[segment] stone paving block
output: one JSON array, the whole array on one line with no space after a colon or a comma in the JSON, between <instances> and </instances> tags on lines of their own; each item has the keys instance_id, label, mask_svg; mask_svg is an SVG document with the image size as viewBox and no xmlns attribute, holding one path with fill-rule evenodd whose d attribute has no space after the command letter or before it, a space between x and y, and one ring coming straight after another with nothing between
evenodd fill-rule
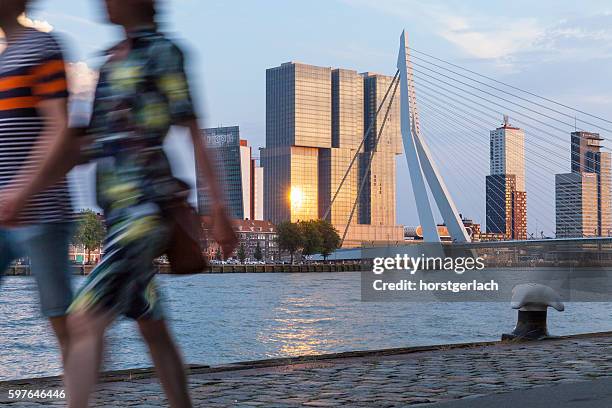
<instances>
[{"instance_id":1,"label":"stone paving block","mask_svg":"<svg viewBox=\"0 0 612 408\"><path fill-rule=\"evenodd\" d=\"M331 360L323 363L294 365L212 373L191 374L190 388L195 407L246 407L250 406L283 407L316 406L383 407L425 405L435 402L464 398L474 398L487 394L523 389L567 382L587 381L592 379L612 376L612 335L581 339L577 341L564 340L527 344L512 344L464 348L460 350L447 349L386 357L377 356ZM155 378L101 383L93 402L98 406L162 407L168 405L158 381ZM65 401L45 401L41 402L5 401L11 403L8 407L20 407L65 406ZM43 383L25 380L18 383L20 389L43 388ZM49 380L44 383L45 388L61 387L60 380ZM0 398L4 398L9 385L0 383Z\"/></svg>"}]
</instances>

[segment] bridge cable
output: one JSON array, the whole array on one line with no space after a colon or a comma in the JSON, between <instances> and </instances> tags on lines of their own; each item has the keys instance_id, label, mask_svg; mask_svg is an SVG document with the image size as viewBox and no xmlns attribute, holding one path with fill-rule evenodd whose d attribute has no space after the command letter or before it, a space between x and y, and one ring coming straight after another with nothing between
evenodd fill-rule
<instances>
[{"instance_id":1,"label":"bridge cable","mask_svg":"<svg viewBox=\"0 0 612 408\"><path fill-rule=\"evenodd\" d=\"M501 107L510 112L516 113L517 115L521 115L533 121L556 130L565 134L566 130L565 130L532 117L522 112L520 112L506 106L500 104L492 100L485 98L474 93L457 86L451 84L447 82L418 70L413 71L436 80L449 86L453 88L466 93L477 98L494 105ZM444 87L437 85L442 89L443 89L452 94L459 96L456 92L451 91ZM424 78L417 76L421 80L431 84L433 84L432 82ZM557 120L556 119L546 115L536 112L537 113L553 120ZM502 98L498 98L503 100L512 104L514 102ZM564 122L560 122L570 126L572 126ZM521 105L515 104L515 105L523 107Z\"/></svg>"},{"instance_id":2,"label":"bridge cable","mask_svg":"<svg viewBox=\"0 0 612 408\"><path fill-rule=\"evenodd\" d=\"M467 116L471 114L469 112L453 104L446 102L446 106L442 106L432 100L435 98L426 92L419 92L420 100L424 99L434 105L442 109L451 107L456 111L464 112ZM530 146L532 145L538 148L538 149L546 151L565 161L567 157L544 147L542 145L536 144L530 137L529 145L525 144L525 150L533 151L535 155L536 150L531 150ZM461 115L460 117L469 122L483 129L486 129L488 133L490 130L480 123L472 121L465 116ZM570 158L571 164L578 164L582 170L590 170L577 161ZM488 117L495 119L492 115L488 114L477 109L473 110L479 112ZM565 147L549 142L548 143L553 146L561 149L565 149ZM525 129L526 136L531 136L533 132L529 129ZM570 141L570 146L578 146L580 144ZM457 113L453 116L459 116ZM450 98L449 99L454 101L454 99ZM545 158L549 160L549 157Z\"/></svg>"},{"instance_id":3,"label":"bridge cable","mask_svg":"<svg viewBox=\"0 0 612 408\"><path fill-rule=\"evenodd\" d=\"M464 171L460 170L461 166L455 166L451 172L454 173L459 172L467 181L471 178L476 180L468 183L469 187L460 191L469 191L475 185L481 184L482 180L470 173L469 177ZM442 126L446 127L446 131L447 133L451 128L446 125L442 125L442 123L436 122L436 124L428 122L429 120L423 121L427 126L427 133L429 133L428 129L435 128L439 131L445 132L442 128ZM539 195L530 195L531 199L527 203L533 203L535 197L538 202L546 204L546 206L550 204L542 199ZM487 160L483 158L479 155L475 156L475 158L480 158L479 164L480 163L484 164L484 169L483 173L487 173L488 169ZM501 197L502 189L496 186L492 186L495 194ZM424 103L421 103L421 106L425 107L424 113L428 114L430 109L428 105ZM458 150L465 147L458 144L453 144ZM494 209L495 214L502 218L500 213ZM544 218L548 221L553 220L546 215ZM465 157L469 156L469 152L465 151ZM438 158L440 156L436 153L433 154ZM443 163L446 162L443 160L437 160ZM438 150L434 149L434 153ZM465 183L461 185L465 187ZM541 217L535 217L538 218L543 218ZM483 179L485 178L483 175ZM447 143L444 144L448 145Z\"/></svg>"},{"instance_id":4,"label":"bridge cable","mask_svg":"<svg viewBox=\"0 0 612 408\"><path fill-rule=\"evenodd\" d=\"M332 207L349 174L361 150L369 135L372 131L373 127L376 122L374 119L370 124L362 139L358 148L357 148L355 153L344 176L343 177L324 215L323 219L327 219L331 213ZM399 70L397 70L390 85L389 86L375 114L375 118L377 118L385 103L393 84L398 78L399 74Z\"/></svg>"},{"instance_id":5,"label":"bridge cable","mask_svg":"<svg viewBox=\"0 0 612 408\"><path fill-rule=\"evenodd\" d=\"M341 240L340 246L342 246L344 242L352 221L356 209L364 187L370 173L373 160L375 154L380 140L382 136L392 106L395 99L395 97L400 81L396 80L392 96L387 107L381 127L376 138L374 146L370 156L366 170L357 194L355 202L352 209L346 226ZM392 81L391 85L394 83Z\"/></svg>"},{"instance_id":6,"label":"bridge cable","mask_svg":"<svg viewBox=\"0 0 612 408\"><path fill-rule=\"evenodd\" d=\"M460 102L443 92L446 92L464 99L464 102L468 101L473 104L484 108L496 113L500 113L504 111L497 111L483 104L468 98L466 98L462 95L449 89L438 85L424 78L414 75L419 81L423 81L444 91L442 92L434 90L430 87L421 83L420 86L444 96L460 104ZM504 109L515 113L520 116L524 116L534 121L554 129L566 135L566 130L554 126L533 118L523 113L516 111L485 98L474 95L477 98L498 106ZM533 128L540 132L548 135L559 140L559 136L550 132L513 117L513 119L516 123ZM612 149L602 145L601 148L612 152ZM456 89L469 93L461 88L453 87Z\"/></svg>"},{"instance_id":7,"label":"bridge cable","mask_svg":"<svg viewBox=\"0 0 612 408\"><path fill-rule=\"evenodd\" d=\"M528 157L524 157L525 161L532 162L534 164L533 168L541 170L544 169L549 170L554 173L554 170L543 166L541 162L533 160ZM487 127L480 125L461 115L454 114L454 116L459 116L460 119L465 122L469 122L484 129ZM442 112L440 110L434 109L426 103L421 103L421 105L427 108L427 114L432 110L437 112ZM480 136L481 132L476 131L474 127L470 125L470 128L477 134ZM544 160L548 159L544 156L538 155L540 157ZM548 205L549 203L542 200L538 200ZM426 115L425 120L427 123L428 119ZM440 117L440 113L438 113L436 116ZM446 125L448 129L452 129ZM421 98L423 95L421 92ZM534 197L540 197L535 195Z\"/></svg>"},{"instance_id":8,"label":"bridge cable","mask_svg":"<svg viewBox=\"0 0 612 408\"><path fill-rule=\"evenodd\" d=\"M512 93L486 83L439 65L426 60L417 56L413 57L417 59L434 66L452 73L461 77L493 89L537 106L541 108L549 110L558 114L597 128L612 133L612 130L606 128L591 122L580 119L567 113L552 108L540 103L532 101L519 95ZM440 75L458 81L452 78L422 64L413 61L413 65L427 69ZM487 92L483 91L481 92L485 93Z\"/></svg>"},{"instance_id":9,"label":"bridge cable","mask_svg":"<svg viewBox=\"0 0 612 408\"><path fill-rule=\"evenodd\" d=\"M588 116L602 121L607 123L612 124L612 121L606 119L598 116L578 109L545 97L498 80L460 66L436 57L424 52L408 47L412 51L421 54L438 61L460 69L473 74L484 78L494 82L535 97L540 99L557 105Z\"/></svg>"}]
</instances>

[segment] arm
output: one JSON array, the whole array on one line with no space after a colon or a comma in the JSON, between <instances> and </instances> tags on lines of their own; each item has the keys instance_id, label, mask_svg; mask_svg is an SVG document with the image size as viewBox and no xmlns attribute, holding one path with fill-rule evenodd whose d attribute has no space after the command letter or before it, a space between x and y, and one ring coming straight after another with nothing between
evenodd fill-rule
<instances>
[{"instance_id":1,"label":"arm","mask_svg":"<svg viewBox=\"0 0 612 408\"><path fill-rule=\"evenodd\" d=\"M61 48L54 38L47 36L41 52L36 55L37 61L28 73L34 79L31 88L32 95L40 100L36 107L45 124L25 164L14 178L10 186L5 190L0 198L0 223L6 223L15 219L20 210L31 196L58 182L73 166L78 155L79 145L67 130L68 120L68 90L64 60Z\"/></svg>"},{"instance_id":2,"label":"arm","mask_svg":"<svg viewBox=\"0 0 612 408\"><path fill-rule=\"evenodd\" d=\"M213 203L211 216L213 221L212 230L213 237L220 245L225 256L230 256L237 246L238 240L227 211L219 179L215 173L209 153L205 145L198 123L189 88L188 80L184 68L184 57L179 48L170 43L164 43L157 48L151 59L151 75L156 77L158 88L166 98L173 124L187 127L190 132L197 164L197 172L207 182Z\"/></svg>"}]
</instances>

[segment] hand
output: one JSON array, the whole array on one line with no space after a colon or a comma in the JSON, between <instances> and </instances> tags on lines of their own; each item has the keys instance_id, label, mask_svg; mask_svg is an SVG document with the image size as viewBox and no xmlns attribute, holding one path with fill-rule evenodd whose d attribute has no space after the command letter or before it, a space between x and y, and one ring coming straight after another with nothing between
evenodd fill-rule
<instances>
[{"instance_id":1,"label":"hand","mask_svg":"<svg viewBox=\"0 0 612 408\"><path fill-rule=\"evenodd\" d=\"M11 226L17 223L18 216L25 203L25 201L19 192L15 190L4 190L0 195L0 225L5 226Z\"/></svg>"},{"instance_id":2,"label":"hand","mask_svg":"<svg viewBox=\"0 0 612 408\"><path fill-rule=\"evenodd\" d=\"M213 212L212 221L213 219L212 234L214 239L220 246L225 258L229 257L234 251L238 244L238 238L234 230L230 219L226 211L224 206L216 206Z\"/></svg>"}]
</instances>

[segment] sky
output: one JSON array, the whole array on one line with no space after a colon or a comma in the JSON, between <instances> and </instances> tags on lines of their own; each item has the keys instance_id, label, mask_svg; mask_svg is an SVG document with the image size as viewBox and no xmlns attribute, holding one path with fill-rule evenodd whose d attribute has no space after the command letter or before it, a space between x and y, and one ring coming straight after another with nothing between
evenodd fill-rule
<instances>
[{"instance_id":1,"label":"sky","mask_svg":"<svg viewBox=\"0 0 612 408\"><path fill-rule=\"evenodd\" d=\"M399 36L405 28L413 47L465 67L604 117L611 116L612 81L608 80L612 66L612 3L608 1L517 0L512 2L481 0L441 1L385 0L162 0L164 30L188 51L188 69L192 76L192 89L206 126L240 125L242 135L256 148L265 144L265 70L291 60L317 65L394 74ZM28 17L46 22L69 44L67 54L69 60L77 64L78 88L86 93L95 79L95 69L101 63L100 50L113 44L120 34L117 28L106 24L101 0L38 0ZM398 222L407 225L418 224L407 176L407 167L403 156L398 158ZM484 173L481 178L482 190L478 198L462 197L454 172L442 170L461 212L483 223ZM177 161L177 172L192 178L191 157L183 135L173 135L176 155L185 158ZM446 147L444 143L436 151L443 161ZM531 216L530 231L536 227Z\"/></svg>"}]
</instances>

